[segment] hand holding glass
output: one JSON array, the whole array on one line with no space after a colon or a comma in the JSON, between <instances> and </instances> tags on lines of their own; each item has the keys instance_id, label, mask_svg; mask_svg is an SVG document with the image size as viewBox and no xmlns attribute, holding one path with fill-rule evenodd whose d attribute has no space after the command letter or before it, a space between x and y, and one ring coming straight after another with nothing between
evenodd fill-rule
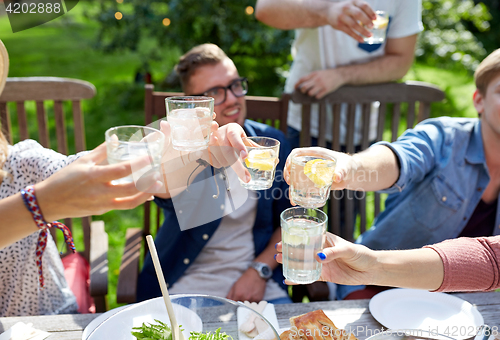
<instances>
[{"instance_id":1,"label":"hand holding glass","mask_svg":"<svg viewBox=\"0 0 500 340\"><path fill-rule=\"evenodd\" d=\"M210 97L184 96L186 97L176 97L166 98L167 120L171 126L172 140L172 145L174 149L182 151L194 151L207 149L211 130L211 124L213 119L214 109L214 99Z\"/></svg>"},{"instance_id":2,"label":"hand holding glass","mask_svg":"<svg viewBox=\"0 0 500 340\"><path fill-rule=\"evenodd\" d=\"M280 142L276 139L265 137L248 137L243 139L243 141L247 147L248 157L243 162L244 167L249 171L251 177L250 181L246 183L240 180L242 187L252 190L265 190L271 187L273 183L275 174L275 170L278 160Z\"/></svg>"},{"instance_id":3,"label":"hand holding glass","mask_svg":"<svg viewBox=\"0 0 500 340\"><path fill-rule=\"evenodd\" d=\"M333 180L336 162L333 158L319 157L315 156L293 155L292 153L291 160L290 183L290 197L292 202L306 208L318 208L324 206L328 198Z\"/></svg>"},{"instance_id":4,"label":"hand holding glass","mask_svg":"<svg viewBox=\"0 0 500 340\"><path fill-rule=\"evenodd\" d=\"M146 166L140 169L134 169L132 174L121 179L112 181L113 184L121 184L134 182L134 179L138 179L146 172L152 168L159 167L161 160L161 156L165 140L165 135L160 131L155 128L130 125L131 126L120 126L111 128L106 131L105 135L107 150L107 158L109 164L114 164L134 159L140 157L149 156L151 161L150 166Z\"/></svg>"},{"instance_id":5,"label":"hand holding glass","mask_svg":"<svg viewBox=\"0 0 500 340\"><path fill-rule=\"evenodd\" d=\"M316 254L323 249L326 230L327 215L323 211L316 209L308 209L300 207L295 207L283 211L281 215L282 241L282 252L283 274L286 279L292 282L302 284L308 284L318 280L321 274L322 264L315 259Z\"/></svg>"},{"instance_id":6,"label":"hand holding glass","mask_svg":"<svg viewBox=\"0 0 500 340\"><path fill-rule=\"evenodd\" d=\"M389 22L389 18L387 12L379 10L376 11L377 18L373 22L373 28L368 30L372 33L372 37L364 37L364 42L368 44L381 44L385 41L387 28Z\"/></svg>"}]
</instances>

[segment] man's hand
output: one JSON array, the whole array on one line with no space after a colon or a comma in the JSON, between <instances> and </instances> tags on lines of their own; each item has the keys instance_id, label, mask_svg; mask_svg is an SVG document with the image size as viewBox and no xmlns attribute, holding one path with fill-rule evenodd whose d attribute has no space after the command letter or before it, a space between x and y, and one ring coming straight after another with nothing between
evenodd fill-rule
<instances>
[{"instance_id":1,"label":"man's hand","mask_svg":"<svg viewBox=\"0 0 500 340\"><path fill-rule=\"evenodd\" d=\"M371 33L366 29L374 27L372 21L376 19L376 14L370 6L366 2L358 0L350 0L337 3L332 3L328 10L328 22L333 28L341 31L347 34L359 42L363 44L363 36L370 37Z\"/></svg>"},{"instance_id":2,"label":"man's hand","mask_svg":"<svg viewBox=\"0 0 500 340\"><path fill-rule=\"evenodd\" d=\"M319 0L300 1L294 0L258 0L256 6L256 18L266 24L281 29L314 28L329 25L333 28L344 32L359 42L363 42L363 36L371 37L371 33L366 29L374 27L372 21L376 19L376 15L372 8L365 2L360 0L350 0L338 2Z\"/></svg>"},{"instance_id":3,"label":"man's hand","mask_svg":"<svg viewBox=\"0 0 500 340\"><path fill-rule=\"evenodd\" d=\"M243 141L246 135L242 127L234 122L221 127L214 121L211 126L211 133L208 148L204 150L194 151L180 151L173 148L171 141L171 128L169 123L161 120L160 125L161 131L167 136L161 162L161 168L166 191L158 192L154 192L155 195L162 198L169 198L176 195L184 190L190 177L194 178L201 169L197 170L198 169L196 161L202 159L217 168L226 167L232 167L235 172L242 181L246 182L250 182L250 175L239 159L247 157L247 153L245 145Z\"/></svg>"},{"instance_id":4,"label":"man's hand","mask_svg":"<svg viewBox=\"0 0 500 340\"><path fill-rule=\"evenodd\" d=\"M257 272L257 271L252 268L248 268L243 274L234 284L230 290L226 298L236 301L242 301L259 302L263 300L265 292L266 286L267 281L261 278Z\"/></svg>"},{"instance_id":5,"label":"man's hand","mask_svg":"<svg viewBox=\"0 0 500 340\"><path fill-rule=\"evenodd\" d=\"M212 165L217 168L230 166L235 172L240 179L246 183L250 181L250 174L239 159L244 160L248 156L244 140L247 137L242 127L236 123L230 123L220 127L211 135L209 147L206 153L203 154L203 158L207 160Z\"/></svg>"},{"instance_id":6,"label":"man's hand","mask_svg":"<svg viewBox=\"0 0 500 340\"><path fill-rule=\"evenodd\" d=\"M328 158L326 159L334 158L336 161L336 165L333 177L333 182L331 188L333 190L341 190L346 188L353 182L358 166L353 157L347 154L319 147L311 147L309 148L297 148L293 150L288 157L284 169L284 178L287 183L290 184L290 179L291 159L293 155L294 157L301 156L314 156L320 158Z\"/></svg>"},{"instance_id":7,"label":"man's hand","mask_svg":"<svg viewBox=\"0 0 500 340\"><path fill-rule=\"evenodd\" d=\"M342 76L342 73L337 70L339 69L328 69L324 70L320 70L312 72L300 78L297 82L295 86L296 89L312 97L319 99L323 97L327 94L336 90L345 84L345 81Z\"/></svg>"}]
</instances>

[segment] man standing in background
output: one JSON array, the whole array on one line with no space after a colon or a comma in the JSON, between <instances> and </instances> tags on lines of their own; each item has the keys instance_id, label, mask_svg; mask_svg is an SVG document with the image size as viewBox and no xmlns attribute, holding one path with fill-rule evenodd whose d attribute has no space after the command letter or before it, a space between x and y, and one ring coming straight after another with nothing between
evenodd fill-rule
<instances>
[{"instance_id":1,"label":"man standing in background","mask_svg":"<svg viewBox=\"0 0 500 340\"><path fill-rule=\"evenodd\" d=\"M417 35L423 28L421 21L421 0L373 0L361 1L357 0L339 1L311 0L258 0L256 7L256 18L266 24L281 29L296 29L295 40L292 46L293 63L285 85L285 92L290 93L297 89L311 96L320 98L344 85L358 85L387 82L402 78L413 63ZM381 44L369 44L363 42L363 36L370 35L366 28L370 28L374 19L376 10L384 10L389 16L386 41ZM299 135L301 128L301 106L290 102L288 114L288 138L292 148L298 147ZM361 110L357 109L356 117L355 145L359 145L361 140ZM317 137L318 132L317 120L318 108L312 107L311 135ZM345 141L346 112L343 108L341 123L341 142ZM375 124L371 124L370 140L374 140L376 135ZM327 116L327 126L331 126L333 113L329 112ZM376 120L378 110L372 109L371 121ZM331 141L331 131L327 128L326 139Z\"/></svg>"}]
</instances>

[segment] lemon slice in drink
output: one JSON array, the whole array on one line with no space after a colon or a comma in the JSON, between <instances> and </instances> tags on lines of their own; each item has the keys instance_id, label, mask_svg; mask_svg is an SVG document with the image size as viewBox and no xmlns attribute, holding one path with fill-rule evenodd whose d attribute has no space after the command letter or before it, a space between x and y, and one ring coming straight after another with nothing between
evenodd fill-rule
<instances>
[{"instance_id":1,"label":"lemon slice in drink","mask_svg":"<svg viewBox=\"0 0 500 340\"><path fill-rule=\"evenodd\" d=\"M304 173L318 188L323 187L332 183L335 167L333 166L335 162L331 160L315 159L307 162L304 167Z\"/></svg>"},{"instance_id":2,"label":"lemon slice in drink","mask_svg":"<svg viewBox=\"0 0 500 340\"><path fill-rule=\"evenodd\" d=\"M275 163L275 159L273 156L273 150L251 150L247 158L245 159L245 163L248 168L255 169L259 171L268 171L273 170Z\"/></svg>"},{"instance_id":3,"label":"lemon slice in drink","mask_svg":"<svg viewBox=\"0 0 500 340\"><path fill-rule=\"evenodd\" d=\"M283 236L282 242L292 246L297 246L302 244L306 244L305 245L309 243L309 237L306 230L300 228L294 227L289 227L288 232L284 231Z\"/></svg>"},{"instance_id":4,"label":"lemon slice in drink","mask_svg":"<svg viewBox=\"0 0 500 340\"><path fill-rule=\"evenodd\" d=\"M374 28L381 29L386 28L388 24L389 20L385 17L384 17L377 15L377 19L373 21Z\"/></svg>"}]
</instances>

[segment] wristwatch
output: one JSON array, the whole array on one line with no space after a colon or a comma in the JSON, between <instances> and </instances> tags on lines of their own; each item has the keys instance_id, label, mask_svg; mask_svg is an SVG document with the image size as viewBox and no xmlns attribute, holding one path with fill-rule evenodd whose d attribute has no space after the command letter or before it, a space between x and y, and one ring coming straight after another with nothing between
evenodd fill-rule
<instances>
[{"instance_id":1,"label":"wristwatch","mask_svg":"<svg viewBox=\"0 0 500 340\"><path fill-rule=\"evenodd\" d=\"M260 262L253 261L252 263L251 261L250 267L256 270L261 278L266 279L266 280L272 277L273 272L270 266L264 263Z\"/></svg>"}]
</instances>

